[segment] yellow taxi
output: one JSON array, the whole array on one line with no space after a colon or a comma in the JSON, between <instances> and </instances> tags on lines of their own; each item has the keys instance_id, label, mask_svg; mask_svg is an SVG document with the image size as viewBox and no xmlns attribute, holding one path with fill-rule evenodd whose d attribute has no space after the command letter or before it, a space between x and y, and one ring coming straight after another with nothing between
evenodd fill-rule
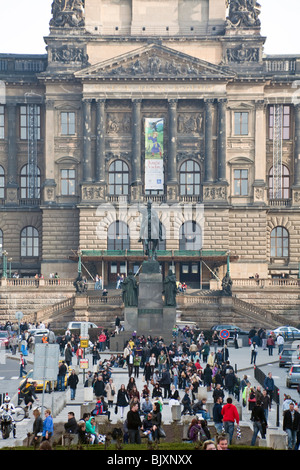
<instances>
[{"instance_id":1,"label":"yellow taxi","mask_svg":"<svg viewBox=\"0 0 300 470\"><path fill-rule=\"evenodd\" d=\"M44 391L48 393L52 393L53 382L48 380L42 381L44 380L39 380L33 379L33 369L30 369L26 375L24 375L19 384L19 391L25 381L30 384L34 383L35 381L37 385L36 388L36 392L43 392L43 383L44 385ZM65 377L65 387L67 387L67 383L69 375L70 375L72 370L72 366L67 367L67 373ZM54 383L54 390L56 390L57 386L57 380L55 380ZM59 361L60 363L63 361Z\"/></svg>"}]
</instances>

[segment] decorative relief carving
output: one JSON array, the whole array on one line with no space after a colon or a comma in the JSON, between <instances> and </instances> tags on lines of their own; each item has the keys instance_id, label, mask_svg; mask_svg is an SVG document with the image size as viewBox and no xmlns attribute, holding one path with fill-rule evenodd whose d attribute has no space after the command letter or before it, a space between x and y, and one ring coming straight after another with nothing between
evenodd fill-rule
<instances>
[{"instance_id":1,"label":"decorative relief carving","mask_svg":"<svg viewBox=\"0 0 300 470\"><path fill-rule=\"evenodd\" d=\"M183 134L188 134L195 133L200 134L202 131L203 119L203 115L202 113L198 114L190 113L186 113L182 114L178 114L178 133Z\"/></svg>"},{"instance_id":2,"label":"decorative relief carving","mask_svg":"<svg viewBox=\"0 0 300 470\"><path fill-rule=\"evenodd\" d=\"M209 200L226 200L227 196L227 192L226 187L222 186L212 186L210 187L206 187L204 190L204 199Z\"/></svg>"},{"instance_id":3,"label":"decorative relief carving","mask_svg":"<svg viewBox=\"0 0 300 470\"><path fill-rule=\"evenodd\" d=\"M103 200L105 197L105 190L104 186L84 185L82 187L82 200Z\"/></svg>"},{"instance_id":4,"label":"decorative relief carving","mask_svg":"<svg viewBox=\"0 0 300 470\"><path fill-rule=\"evenodd\" d=\"M56 48L52 50L52 61L54 62L58 62L67 63L76 62L85 65L89 64L88 63L88 56L85 52L83 48L80 48L68 46L61 46L63 47Z\"/></svg>"},{"instance_id":5,"label":"decorative relief carving","mask_svg":"<svg viewBox=\"0 0 300 470\"><path fill-rule=\"evenodd\" d=\"M232 63L256 62L259 62L259 48L255 47L246 47L245 43L240 45L234 48L229 48L226 52L226 56L227 62Z\"/></svg>"},{"instance_id":6,"label":"decorative relief carving","mask_svg":"<svg viewBox=\"0 0 300 470\"><path fill-rule=\"evenodd\" d=\"M127 113L108 113L106 119L106 133L110 135L122 134L123 133L127 134L131 133L131 116Z\"/></svg>"}]
</instances>

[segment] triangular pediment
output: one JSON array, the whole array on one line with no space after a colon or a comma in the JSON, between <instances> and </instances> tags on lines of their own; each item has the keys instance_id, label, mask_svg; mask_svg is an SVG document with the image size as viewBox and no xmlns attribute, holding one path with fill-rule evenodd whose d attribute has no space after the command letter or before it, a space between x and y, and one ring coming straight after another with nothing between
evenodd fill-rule
<instances>
[{"instance_id":1,"label":"triangular pediment","mask_svg":"<svg viewBox=\"0 0 300 470\"><path fill-rule=\"evenodd\" d=\"M114 78L121 79L149 79L153 80L158 79L180 79L184 78L195 79L208 79L206 78L227 79L232 78L233 74L225 70L221 67L177 51L168 47L155 44L151 44L134 50L130 52L85 68L75 73L76 77L83 79L110 79Z\"/></svg>"}]
</instances>

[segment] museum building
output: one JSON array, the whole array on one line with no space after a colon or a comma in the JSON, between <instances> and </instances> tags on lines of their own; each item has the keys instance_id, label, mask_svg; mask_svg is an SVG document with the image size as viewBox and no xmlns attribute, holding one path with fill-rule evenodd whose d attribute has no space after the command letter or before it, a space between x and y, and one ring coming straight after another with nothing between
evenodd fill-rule
<instances>
[{"instance_id":1,"label":"museum building","mask_svg":"<svg viewBox=\"0 0 300 470\"><path fill-rule=\"evenodd\" d=\"M300 56L272 56L264 54L265 37L261 36L260 5L253 0L54 0L49 15L50 25L43 55L0 54L0 244L2 248L2 270L18 271L22 277L57 272L61 278L75 278L77 271L77 260L81 260L87 276L102 275L105 285L114 283L118 274L137 273L145 256L139 237L141 213L150 199L160 218L163 236L159 242L157 256L164 276L172 266L178 280L195 287L210 287L212 280L221 279L228 268L233 279L247 279L256 275L263 279L284 276L298 278L300 258Z\"/></svg>"}]
</instances>

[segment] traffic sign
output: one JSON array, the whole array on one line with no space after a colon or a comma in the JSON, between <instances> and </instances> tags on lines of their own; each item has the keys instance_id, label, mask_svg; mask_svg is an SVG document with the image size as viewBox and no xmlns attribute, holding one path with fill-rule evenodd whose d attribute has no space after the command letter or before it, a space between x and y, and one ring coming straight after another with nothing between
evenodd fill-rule
<instances>
[{"instance_id":1,"label":"traffic sign","mask_svg":"<svg viewBox=\"0 0 300 470\"><path fill-rule=\"evenodd\" d=\"M229 331L225 329L223 330L221 330L220 333L220 337L224 340L228 339L230 335Z\"/></svg>"}]
</instances>

